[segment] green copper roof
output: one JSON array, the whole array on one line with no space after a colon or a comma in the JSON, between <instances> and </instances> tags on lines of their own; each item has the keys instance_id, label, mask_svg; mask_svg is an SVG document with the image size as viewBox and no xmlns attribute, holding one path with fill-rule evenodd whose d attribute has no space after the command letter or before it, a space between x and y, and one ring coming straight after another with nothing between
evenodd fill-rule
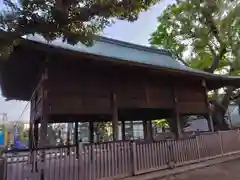
<instances>
[{"instance_id":1,"label":"green copper roof","mask_svg":"<svg viewBox=\"0 0 240 180\"><path fill-rule=\"evenodd\" d=\"M213 74L198 70L188 67L178 60L174 58L170 52L166 50L143 46L129 43L125 42L104 37L100 37L96 39L94 45L90 47L84 45L80 43L76 45L72 45L65 43L60 40L55 40L51 42L47 42L43 37L34 35L36 36L28 36L26 39L58 48L61 48L76 52L82 53L86 53L101 56L119 60L133 62L152 66L158 68L164 68L182 71L183 72L187 72L210 77L217 78L239 79L239 77L229 76L225 76Z\"/></svg>"}]
</instances>

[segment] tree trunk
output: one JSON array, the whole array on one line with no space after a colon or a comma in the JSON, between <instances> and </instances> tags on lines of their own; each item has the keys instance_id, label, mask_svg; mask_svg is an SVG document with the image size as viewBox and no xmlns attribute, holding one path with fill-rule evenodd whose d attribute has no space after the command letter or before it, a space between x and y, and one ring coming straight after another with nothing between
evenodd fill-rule
<instances>
[{"instance_id":1,"label":"tree trunk","mask_svg":"<svg viewBox=\"0 0 240 180\"><path fill-rule=\"evenodd\" d=\"M212 118L214 127L214 131L224 130L228 130L229 129L229 125L227 123L224 117L225 115L225 113L226 111L222 109L217 107L218 106L214 106L218 108L216 108L211 112L212 114Z\"/></svg>"},{"instance_id":2,"label":"tree trunk","mask_svg":"<svg viewBox=\"0 0 240 180\"><path fill-rule=\"evenodd\" d=\"M227 111L228 107L230 103L231 96L233 95L233 91L237 88L231 87L227 87L224 97L219 101L221 102L216 101L212 101L211 104L210 108L215 131L222 130L227 130L229 129L229 125L226 121L225 119L225 115Z\"/></svg>"},{"instance_id":3,"label":"tree trunk","mask_svg":"<svg viewBox=\"0 0 240 180\"><path fill-rule=\"evenodd\" d=\"M227 87L227 89L223 98L219 104L217 101L216 101L212 103L212 107L211 110L213 122L214 127L215 131L222 130L228 130L229 128L229 126L224 118L228 108L230 101L230 97L232 96L233 92L236 89L233 87Z\"/></svg>"},{"instance_id":4,"label":"tree trunk","mask_svg":"<svg viewBox=\"0 0 240 180\"><path fill-rule=\"evenodd\" d=\"M230 101L230 97L232 96L233 92L236 89L233 87L227 87L227 91L226 89L225 94L221 101L222 102L213 101L211 105L211 110L212 118L214 126L214 130L216 131L221 130L228 130L229 128L229 126L224 118L228 108Z\"/></svg>"}]
</instances>

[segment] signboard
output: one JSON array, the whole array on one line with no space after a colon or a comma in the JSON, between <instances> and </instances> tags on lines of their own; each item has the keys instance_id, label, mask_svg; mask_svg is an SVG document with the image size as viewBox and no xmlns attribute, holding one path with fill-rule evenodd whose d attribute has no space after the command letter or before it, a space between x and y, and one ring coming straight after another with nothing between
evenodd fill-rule
<instances>
[{"instance_id":1,"label":"signboard","mask_svg":"<svg viewBox=\"0 0 240 180\"><path fill-rule=\"evenodd\" d=\"M5 143L4 132L0 130L0 147L5 145Z\"/></svg>"}]
</instances>

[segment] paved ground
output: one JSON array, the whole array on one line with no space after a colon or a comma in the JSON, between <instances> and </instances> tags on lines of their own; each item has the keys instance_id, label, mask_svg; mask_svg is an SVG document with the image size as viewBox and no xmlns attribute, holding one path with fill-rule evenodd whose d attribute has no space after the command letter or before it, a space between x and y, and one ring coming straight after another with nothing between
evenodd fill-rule
<instances>
[{"instance_id":1,"label":"paved ground","mask_svg":"<svg viewBox=\"0 0 240 180\"><path fill-rule=\"evenodd\" d=\"M237 160L231 161L219 164L213 166L205 167L207 168L198 169L181 174L161 179L158 180L215 180L239 180L240 178L240 159Z\"/></svg>"}]
</instances>

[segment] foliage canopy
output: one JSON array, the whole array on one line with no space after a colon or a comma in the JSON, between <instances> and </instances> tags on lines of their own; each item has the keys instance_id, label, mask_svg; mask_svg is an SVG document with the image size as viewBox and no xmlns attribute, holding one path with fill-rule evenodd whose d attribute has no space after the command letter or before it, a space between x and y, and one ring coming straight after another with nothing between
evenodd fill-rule
<instances>
[{"instance_id":1,"label":"foliage canopy","mask_svg":"<svg viewBox=\"0 0 240 180\"><path fill-rule=\"evenodd\" d=\"M175 54L177 58L182 58L189 66L212 73L223 73L233 75L240 75L240 69L240 7L239 0L178 0L173 4L168 6L158 18L158 27L152 34L150 40L151 45L157 47L166 48ZM219 102L216 100L213 105L218 108L212 108L212 115L214 123L216 129L222 130L226 129L227 124L225 123L224 116L229 105L230 99L238 98L240 101L240 91L235 91L236 87L226 87L224 95Z\"/></svg>"},{"instance_id":2,"label":"foliage canopy","mask_svg":"<svg viewBox=\"0 0 240 180\"><path fill-rule=\"evenodd\" d=\"M34 34L36 33L41 35L48 40L53 40L60 37L65 41L71 44L75 44L79 42L89 45L92 43L92 36L100 32L107 26L114 22L115 19L134 21L138 19L138 15L142 11L146 11L151 6L160 1L161 0L134 0L136 1L130 0L19 0L17 4L12 2L12 0L3 0L5 6L5 10L2 10L0 17L0 28L8 32L10 37L14 38L30 34Z\"/></svg>"},{"instance_id":3,"label":"foliage canopy","mask_svg":"<svg viewBox=\"0 0 240 180\"><path fill-rule=\"evenodd\" d=\"M233 74L239 74L240 66L240 60L239 62L240 53L239 49L240 45L240 6L238 0L179 0L167 7L163 13L158 18L158 26L155 32L151 34L150 42L153 46L166 48L173 52L177 56L183 58L192 68L204 69L213 72L225 69L227 72Z\"/></svg>"}]
</instances>

